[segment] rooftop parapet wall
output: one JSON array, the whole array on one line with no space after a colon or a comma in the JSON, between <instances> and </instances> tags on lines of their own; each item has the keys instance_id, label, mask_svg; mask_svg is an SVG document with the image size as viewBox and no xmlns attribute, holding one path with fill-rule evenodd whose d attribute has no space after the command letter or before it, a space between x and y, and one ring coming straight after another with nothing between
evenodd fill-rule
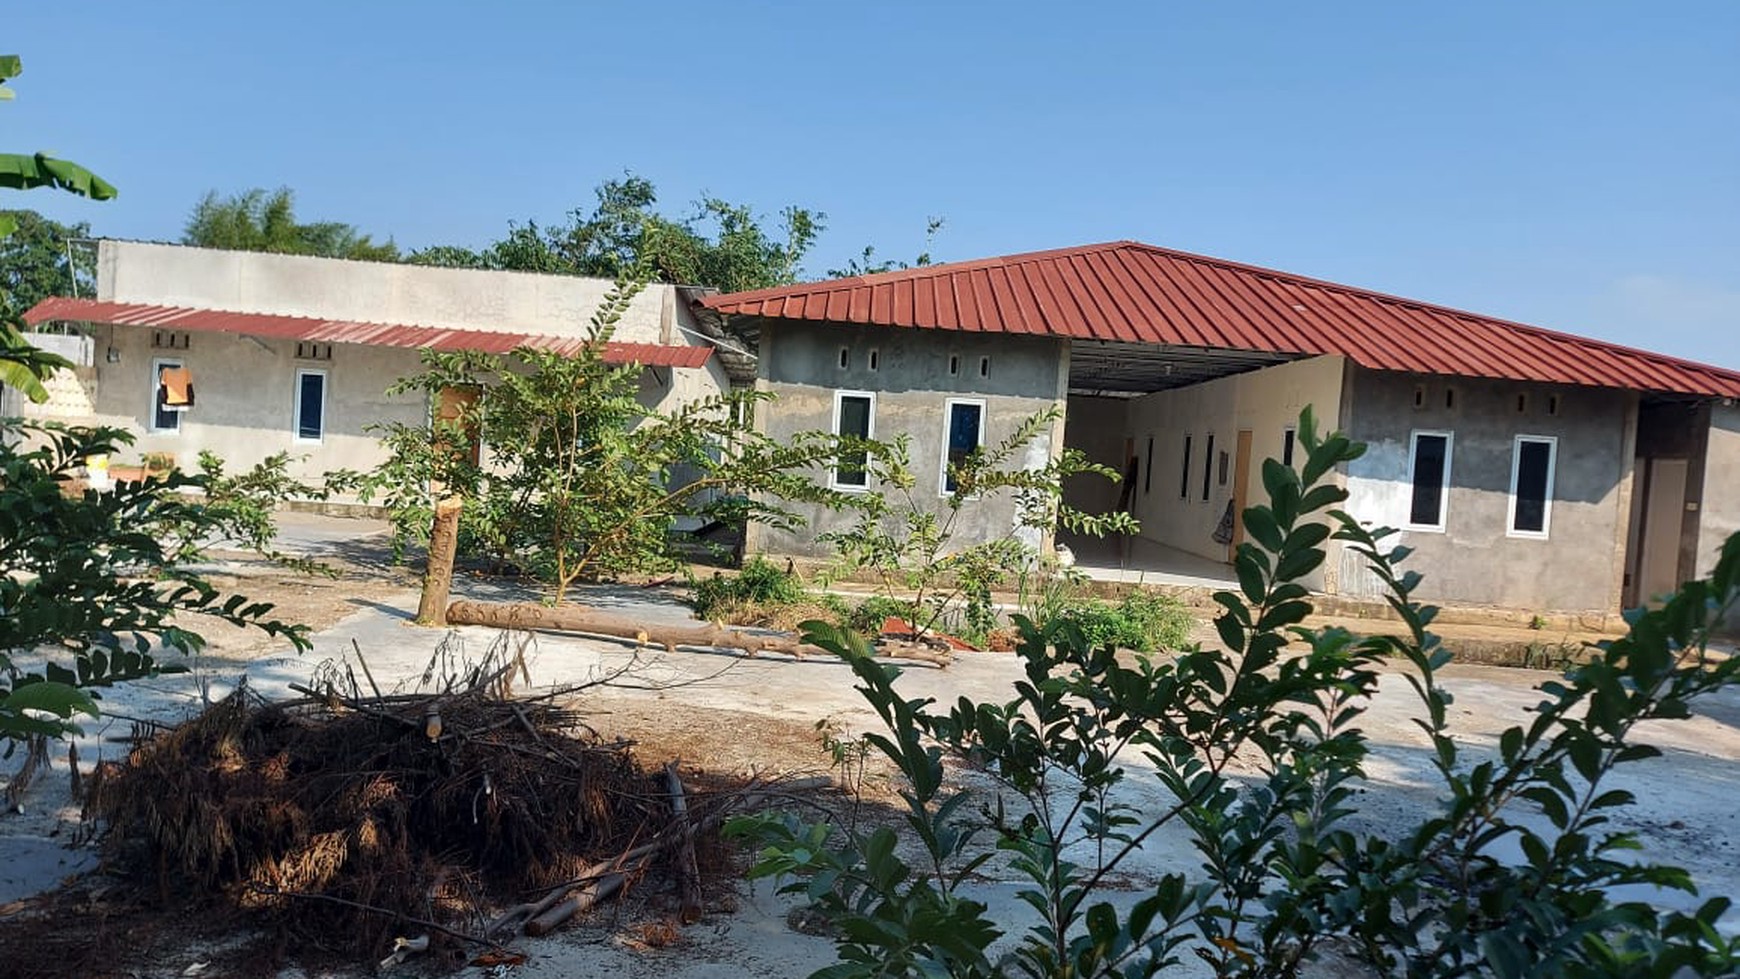
<instances>
[{"instance_id":1,"label":"rooftop parapet wall","mask_svg":"<svg viewBox=\"0 0 1740 979\"><path fill-rule=\"evenodd\" d=\"M397 324L570 336L584 335L591 317L615 283L605 279L501 271L455 269L106 240L99 243L98 298L112 301ZM675 316L688 326L687 304L678 301L673 287L656 283L640 292L619 325L614 339L633 342L686 344L696 342L667 326Z\"/></svg>"}]
</instances>

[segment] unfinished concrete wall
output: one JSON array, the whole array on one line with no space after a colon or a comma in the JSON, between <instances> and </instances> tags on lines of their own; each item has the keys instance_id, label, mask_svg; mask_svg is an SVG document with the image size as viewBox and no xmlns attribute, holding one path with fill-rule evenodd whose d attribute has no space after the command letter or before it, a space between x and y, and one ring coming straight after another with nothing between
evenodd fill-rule
<instances>
[{"instance_id":1,"label":"unfinished concrete wall","mask_svg":"<svg viewBox=\"0 0 1740 979\"><path fill-rule=\"evenodd\" d=\"M1421 599L1540 610L1609 612L1617 609L1626 537L1636 407L1633 395L1615 390L1375 372L1349 366L1346 428L1348 435L1369 445L1365 456L1347 466L1348 510L1367 526L1405 527L1411 502L1410 437L1415 430L1452 433L1449 485L1443 531L1403 530L1393 539L1416 550L1406 566L1426 576L1417 594ZM1557 438L1549 527L1544 538L1511 535L1509 512L1515 442L1518 434ZM1347 553L1340 571L1342 593L1366 597L1375 596L1375 583L1347 564L1356 557Z\"/></svg>"},{"instance_id":2,"label":"unfinished concrete wall","mask_svg":"<svg viewBox=\"0 0 1740 979\"><path fill-rule=\"evenodd\" d=\"M1065 434L1065 444L1084 453L1091 461L1110 468L1121 475L1125 469L1125 442L1128 399L1077 395L1068 398ZM1085 513L1102 514L1116 510L1122 488L1118 482L1091 473L1077 475L1064 480L1064 501L1070 506ZM1137 446L1137 452L1146 452L1145 447Z\"/></svg>"},{"instance_id":3,"label":"unfinished concrete wall","mask_svg":"<svg viewBox=\"0 0 1740 979\"><path fill-rule=\"evenodd\" d=\"M778 440L804 431L833 429L836 391L867 391L875 394L874 437L883 442L908 437L916 501L939 512L944 509L941 488L947 404L952 397L984 402L983 443L990 447L1008 437L1029 415L1063 403L1067 393L1067 355L1061 340L784 321L763 326L757 387L775 393L777 400L758 411L757 427ZM746 552L821 558L833 557L833 550L815 543L814 533L842 528L849 519L817 507L797 507L809 525L793 533L754 525L746 542ZM957 548L1016 533L1015 506L1005 493L968 505L954 527ZM1059 423L1030 444L1018 464L1041 467L1061 449L1062 427ZM864 492L886 492L872 480ZM1022 534L1033 545L1039 544L1038 534ZM825 470L812 474L819 482L829 479Z\"/></svg>"},{"instance_id":4,"label":"unfinished concrete wall","mask_svg":"<svg viewBox=\"0 0 1740 979\"><path fill-rule=\"evenodd\" d=\"M1252 432L1250 504L1262 501L1260 470L1262 459L1281 456L1286 430L1294 427L1301 409L1313 405L1320 431L1327 432L1339 426L1344 360L1330 355L1293 362L1137 398L1129 403L1125 432L1134 439L1137 455L1145 455L1148 438L1156 440L1153 479L1148 481L1145 457L1139 470L1133 510L1141 525L1141 536L1190 553L1225 562L1228 547L1212 537L1233 498L1238 432ZM1227 454L1226 480L1221 479L1220 455ZM1185 443L1188 436L1190 454L1186 471ZM1204 471L1208 474L1206 500L1204 492ZM1309 585L1322 587L1316 575Z\"/></svg>"},{"instance_id":5,"label":"unfinished concrete wall","mask_svg":"<svg viewBox=\"0 0 1740 979\"><path fill-rule=\"evenodd\" d=\"M98 248L98 299L373 322L580 337L613 282L603 279L515 272L443 268L106 240ZM639 294L617 328L617 340L685 344L694 341L670 334L671 310L687 315L686 304L675 300L674 287L654 284Z\"/></svg>"}]
</instances>

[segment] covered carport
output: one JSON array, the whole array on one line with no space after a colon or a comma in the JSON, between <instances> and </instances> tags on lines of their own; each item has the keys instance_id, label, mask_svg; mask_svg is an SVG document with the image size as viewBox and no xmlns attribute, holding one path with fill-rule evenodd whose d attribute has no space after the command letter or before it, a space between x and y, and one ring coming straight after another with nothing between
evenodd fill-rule
<instances>
[{"instance_id":1,"label":"covered carport","mask_svg":"<svg viewBox=\"0 0 1740 979\"><path fill-rule=\"evenodd\" d=\"M1120 510L1136 514L1144 502L1175 509L1193 506L1179 491L1181 468L1170 463L1182 451L1181 430L1160 428L1132 415L1131 406L1145 396L1194 386L1298 359L1302 355L1259 351L1116 341L1075 340L1071 343L1065 445L1122 475L1115 483L1090 474L1070 478L1064 488L1065 503L1083 512L1101 514ZM1192 552L1145 535L1089 538L1062 532L1058 538L1074 555L1077 568L1095 580L1186 586L1221 587L1232 584L1230 568L1223 559Z\"/></svg>"}]
</instances>

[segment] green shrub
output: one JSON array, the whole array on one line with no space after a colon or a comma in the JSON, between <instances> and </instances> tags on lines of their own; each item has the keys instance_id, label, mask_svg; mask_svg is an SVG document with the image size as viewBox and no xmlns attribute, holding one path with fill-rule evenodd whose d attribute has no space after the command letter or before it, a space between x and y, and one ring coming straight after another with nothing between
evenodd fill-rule
<instances>
[{"instance_id":1,"label":"green shrub","mask_svg":"<svg viewBox=\"0 0 1740 979\"><path fill-rule=\"evenodd\" d=\"M1237 589L1217 592L1216 643L1132 664L1064 618L1042 627L1018 615L1023 678L1010 701L942 704L895 687L900 671L874 658L862 637L808 622L806 639L842 655L885 728L866 739L903 777L898 819L865 828L770 814L733 819L727 830L758 845L752 878L781 878L832 925L839 960L812 979L1026 976L1035 979L1146 979L1194 958L1222 979L1287 979L1331 946L1377 975L1422 979L1734 976L1740 968L1740 944L1720 924L1734 902L1727 896L1700 897L1686 869L1649 860L1625 810L1637 800L1610 776L1662 754L1642 739L1649 725L1691 717L1694 702L1740 686L1740 658L1712 655L1710 632L1740 605L1740 533L1728 538L1708 579L1686 583L1662 608L1628 614L1629 632L1538 689L1540 701L1492 744L1472 746L1451 727L1450 697L1437 674L1452 658L1429 627L1438 610L1413 599L1423 575L1396 567L1410 553L1340 508L1348 493L1329 476L1365 450L1339 433L1320 439L1309 408L1297 427L1304 465L1262 464L1269 502L1244 511L1249 539L1236 550ZM1400 669L1417 699L1415 719L1432 747L1421 754L1433 790L1419 818L1362 810L1371 743L1361 721L1382 676ZM1386 589L1400 625L1393 635L1301 626L1314 608L1302 580L1325 561L1331 538L1363 560ZM1139 853L1170 825L1204 857L1192 870L1165 873L1114 903ZM992 952L1011 920L974 897L981 867L1006 855L1021 900L1039 915ZM953 775L967 764L997 785L991 791ZM1678 910L1649 904L1655 891L1679 891ZM1128 793L1135 778L1160 791Z\"/></svg>"},{"instance_id":2,"label":"green shrub","mask_svg":"<svg viewBox=\"0 0 1740 979\"><path fill-rule=\"evenodd\" d=\"M736 576L718 575L696 582L691 603L699 619L712 619L718 617L726 610L752 604L759 606L772 606L792 604L810 599L801 578L760 556L755 556L746 561Z\"/></svg>"},{"instance_id":3,"label":"green shrub","mask_svg":"<svg viewBox=\"0 0 1740 979\"><path fill-rule=\"evenodd\" d=\"M1187 641L1193 622L1189 611L1175 599L1167 596L1133 590L1116 604L1092 598L1078 598L1066 602L1056 616L1076 623L1089 643L1096 647L1108 646L1146 652L1180 647Z\"/></svg>"}]
</instances>

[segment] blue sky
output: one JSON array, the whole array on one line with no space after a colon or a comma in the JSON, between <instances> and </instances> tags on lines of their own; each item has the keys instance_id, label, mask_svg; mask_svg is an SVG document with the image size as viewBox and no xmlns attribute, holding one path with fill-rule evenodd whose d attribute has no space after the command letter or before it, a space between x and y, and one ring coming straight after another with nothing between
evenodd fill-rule
<instances>
[{"instance_id":1,"label":"blue sky","mask_svg":"<svg viewBox=\"0 0 1740 979\"><path fill-rule=\"evenodd\" d=\"M1360 285L1740 368L1740 2L1189 3L527 3L352 3L13 5L0 46L26 59L15 102L0 105L0 146L51 151L89 165L121 188L120 199L98 205L41 193L5 198L113 236L174 240L191 205L208 189L292 186L304 219L340 219L405 246L488 243L514 219L551 220L590 200L597 182L630 169L655 181L669 210L708 192L773 214L790 202L826 211L829 227L807 267L817 275L873 243L883 256L915 256L928 215L947 219L932 253L947 261L1126 237Z\"/></svg>"}]
</instances>

